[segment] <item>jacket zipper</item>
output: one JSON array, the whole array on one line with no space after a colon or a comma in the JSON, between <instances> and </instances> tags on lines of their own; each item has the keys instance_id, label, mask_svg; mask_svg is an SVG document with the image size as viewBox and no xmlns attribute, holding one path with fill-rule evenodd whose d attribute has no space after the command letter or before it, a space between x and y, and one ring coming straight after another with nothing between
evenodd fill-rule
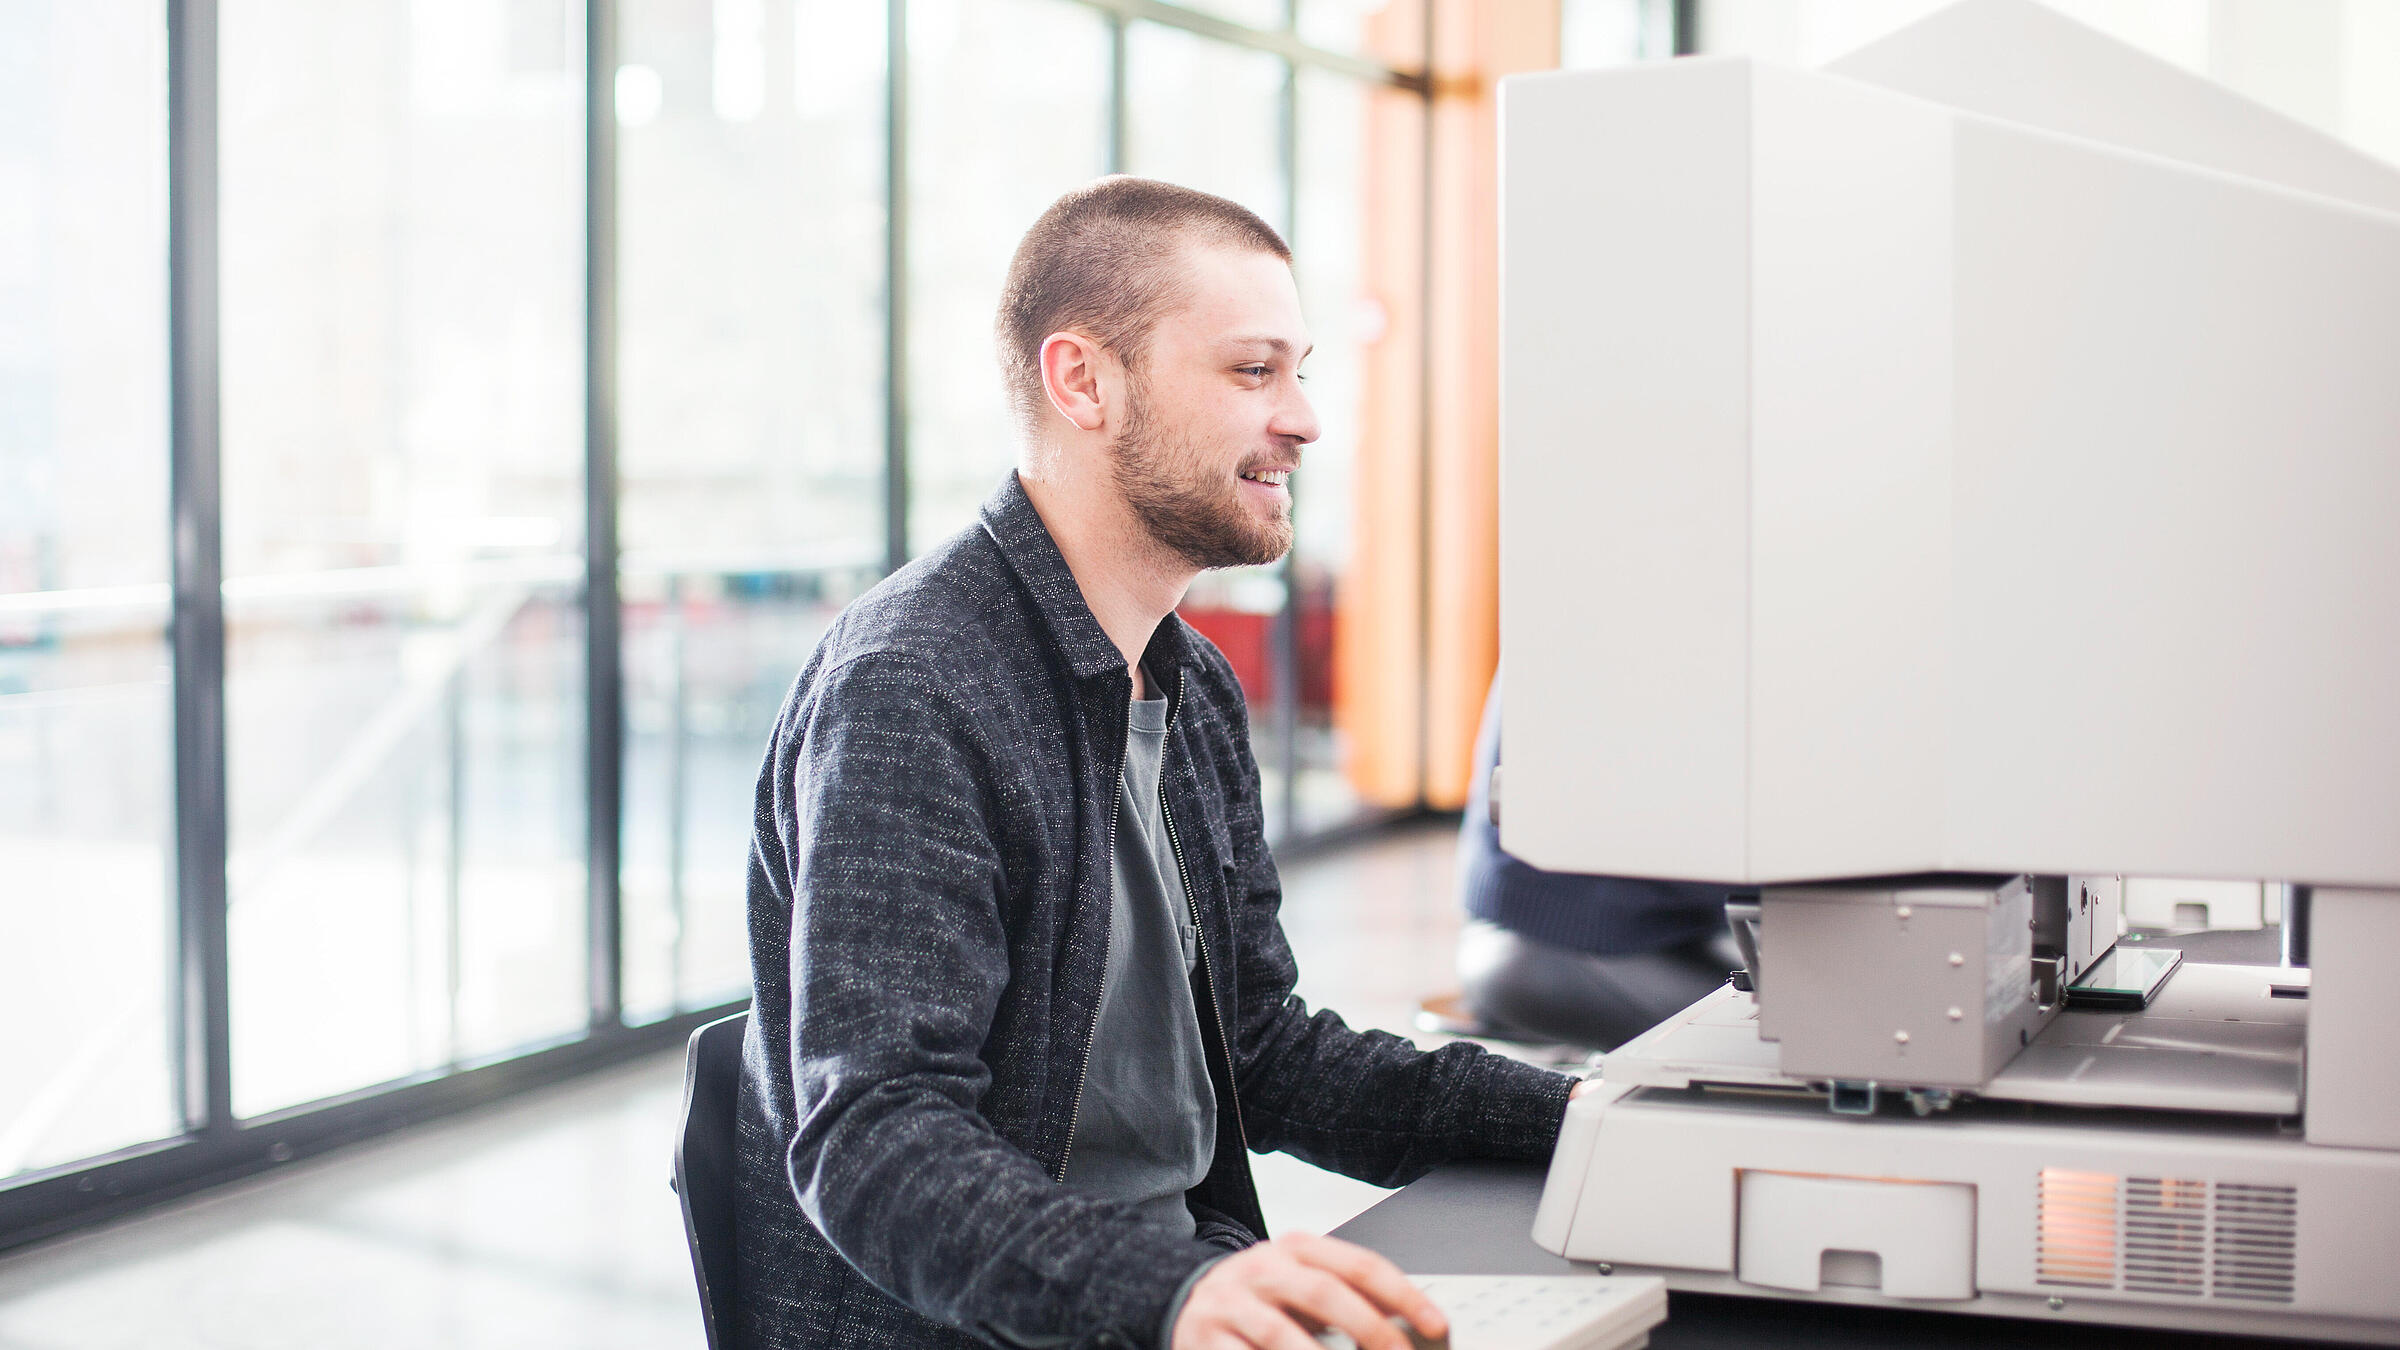
<instances>
[{"instance_id":1,"label":"jacket zipper","mask_svg":"<svg viewBox=\"0 0 2400 1350\"><path fill-rule=\"evenodd\" d=\"M1220 1011L1199 908L1166 794L1165 756L1175 718L1180 712L1184 695L1184 673L1179 669L1175 701L1170 706L1166 726L1167 736L1162 739L1158 795L1163 819L1185 893L1211 1016L1226 1058L1228 1095L1233 1109L1237 1134L1245 1154L1250 1151L1241 1111L1229 1038Z\"/></svg>"},{"instance_id":2,"label":"jacket zipper","mask_svg":"<svg viewBox=\"0 0 2400 1350\"><path fill-rule=\"evenodd\" d=\"M1064 1184L1079 1122L1081 1105L1100 1014L1104 1006L1107 984L1110 948L1113 938L1113 890L1109 923L1103 928L1102 977L1099 993L1095 999L1072 1099L1068 1134L1054 1173L1054 1182ZM1114 869L1114 846L1123 795L1126 765L1122 752L1112 794L1106 849L1101 866Z\"/></svg>"}]
</instances>

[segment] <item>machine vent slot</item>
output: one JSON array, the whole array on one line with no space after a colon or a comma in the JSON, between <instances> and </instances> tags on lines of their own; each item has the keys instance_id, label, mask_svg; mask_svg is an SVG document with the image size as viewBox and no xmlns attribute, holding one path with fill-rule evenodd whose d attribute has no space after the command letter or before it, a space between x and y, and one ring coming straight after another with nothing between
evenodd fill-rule
<instances>
[{"instance_id":1,"label":"machine vent slot","mask_svg":"<svg viewBox=\"0 0 2400 1350\"><path fill-rule=\"evenodd\" d=\"M2297 1195L2294 1187L2222 1182L2215 1187L2212 1292L2218 1298L2284 1303L2293 1301L2297 1219Z\"/></svg>"},{"instance_id":2,"label":"machine vent slot","mask_svg":"<svg viewBox=\"0 0 2400 1350\"><path fill-rule=\"evenodd\" d=\"M2118 1176L2046 1167L2038 1174L2036 1280L2045 1285L2109 1288L2116 1284L2117 1246Z\"/></svg>"},{"instance_id":3,"label":"machine vent slot","mask_svg":"<svg viewBox=\"0 0 2400 1350\"><path fill-rule=\"evenodd\" d=\"M2124 1239L2123 1287L2128 1291L2201 1297L2206 1291L2208 1244L2208 1183L2203 1180L2131 1177L2125 1180L2123 1211Z\"/></svg>"},{"instance_id":4,"label":"machine vent slot","mask_svg":"<svg viewBox=\"0 0 2400 1350\"><path fill-rule=\"evenodd\" d=\"M2186 1178L2134 1177L2052 1168L2038 1174L2035 1279L2040 1285L2108 1289L2142 1294L2289 1304L2295 1299L2298 1197L2295 1187Z\"/></svg>"}]
</instances>

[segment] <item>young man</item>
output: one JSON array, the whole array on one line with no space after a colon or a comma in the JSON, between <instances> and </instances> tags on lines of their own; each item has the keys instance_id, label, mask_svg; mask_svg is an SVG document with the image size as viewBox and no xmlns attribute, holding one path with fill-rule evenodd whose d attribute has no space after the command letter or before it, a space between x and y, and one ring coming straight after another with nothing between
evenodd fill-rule
<instances>
[{"instance_id":1,"label":"young man","mask_svg":"<svg viewBox=\"0 0 2400 1350\"><path fill-rule=\"evenodd\" d=\"M1014 258L997 325L1003 375L1023 429L1020 462L966 529L846 609L806 665L782 710L759 784L749 899L755 990L740 1115L739 1343L754 1346L1313 1346L1302 1325L1340 1326L1368 1350L1404 1350L1389 1313L1439 1335L1443 1319L1387 1261L1349 1244L1302 1234L1268 1241L1244 1149L1277 1149L1388 1186L1456 1156L1548 1157L1570 1080L1457 1044L1427 1055L1383 1032L1358 1032L1297 1000L1240 691L1224 658L1172 613L1200 570L1273 561L1292 539L1287 478L1318 429L1298 379L1309 346L1283 241L1241 206L1170 184L1115 177L1067 194L1032 227Z\"/></svg>"}]
</instances>

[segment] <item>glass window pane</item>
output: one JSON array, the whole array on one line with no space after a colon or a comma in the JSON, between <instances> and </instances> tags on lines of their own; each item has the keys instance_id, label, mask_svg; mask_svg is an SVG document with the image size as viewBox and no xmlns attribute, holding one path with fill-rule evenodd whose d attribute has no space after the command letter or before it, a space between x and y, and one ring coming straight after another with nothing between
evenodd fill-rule
<instances>
[{"instance_id":1,"label":"glass window pane","mask_svg":"<svg viewBox=\"0 0 2400 1350\"><path fill-rule=\"evenodd\" d=\"M1413 735L1347 709L1341 654L1359 650L1352 629L1360 564L1357 520L1375 505L1365 499L1362 466L1381 466L1377 481L1408 487L1421 451L1423 102L1416 95L1320 71L1303 70L1298 85L1299 194L1293 239L1297 274L1316 346L1307 366L1310 396L1323 429L1295 480L1296 541L1294 562L1298 680L1296 830L1303 835L1346 824L1365 810L1353 777L1355 734Z\"/></svg>"},{"instance_id":2,"label":"glass window pane","mask_svg":"<svg viewBox=\"0 0 2400 1350\"><path fill-rule=\"evenodd\" d=\"M2350 0L2345 9L2345 59L2340 76L2345 104L2344 134L2358 148L2400 165L2400 7L2376 0Z\"/></svg>"},{"instance_id":3,"label":"glass window pane","mask_svg":"<svg viewBox=\"0 0 2400 1350\"><path fill-rule=\"evenodd\" d=\"M636 1020L743 996L749 982L743 897L751 797L761 749L785 688L840 603L880 566L883 552L884 8L825 0L633 0L621 10L622 66L614 79L620 146L620 452L623 636L628 701L622 882L626 1009Z\"/></svg>"},{"instance_id":4,"label":"glass window pane","mask_svg":"<svg viewBox=\"0 0 2400 1350\"><path fill-rule=\"evenodd\" d=\"M991 334L1006 268L1021 235L1058 195L1106 171L1109 46L1105 21L1095 10L1063 0L910 0L910 86L908 326L910 545L920 553L974 521L976 507L1015 461L1016 433L1003 401Z\"/></svg>"},{"instance_id":5,"label":"glass window pane","mask_svg":"<svg viewBox=\"0 0 2400 1350\"><path fill-rule=\"evenodd\" d=\"M584 694L581 661L582 6L560 0L394 5L378 0L226 0L221 6L223 383L233 1061L236 1110L245 1116L579 1030L586 1019Z\"/></svg>"},{"instance_id":6,"label":"glass window pane","mask_svg":"<svg viewBox=\"0 0 2400 1350\"><path fill-rule=\"evenodd\" d=\"M1560 67L1567 69L1602 68L1641 61L1666 59L1673 55L1673 0L1564 0L1560 14Z\"/></svg>"},{"instance_id":7,"label":"glass window pane","mask_svg":"<svg viewBox=\"0 0 2400 1350\"><path fill-rule=\"evenodd\" d=\"M1281 30L1285 25L1290 0L1175 0L1179 7L1204 13L1261 30Z\"/></svg>"},{"instance_id":8,"label":"glass window pane","mask_svg":"<svg viewBox=\"0 0 2400 1350\"><path fill-rule=\"evenodd\" d=\"M1281 113L1288 65L1282 58L1151 23L1134 23L1127 33L1128 166L1132 172L1213 192L1246 205L1282 233L1290 227ZM1270 566L1206 573L1195 581L1178 613L1219 646L1231 663L1249 700L1253 749L1261 769L1270 838L1281 839L1287 821L1285 729L1277 714L1278 678L1291 675L1279 665L1276 627L1288 593L1286 562ZM1309 489L1317 451L1312 445L1294 479L1295 502Z\"/></svg>"},{"instance_id":9,"label":"glass window pane","mask_svg":"<svg viewBox=\"0 0 2400 1350\"><path fill-rule=\"evenodd\" d=\"M1944 7L1950 0L1880 0L1863 6L1852 0L1829 4L1814 0L1739 0L1735 4L1702 3L1698 17L1698 49L1707 53L1740 53L1811 66L1830 60Z\"/></svg>"},{"instance_id":10,"label":"glass window pane","mask_svg":"<svg viewBox=\"0 0 2400 1350\"><path fill-rule=\"evenodd\" d=\"M1281 110L1287 63L1276 55L1232 45L1154 23L1135 22L1127 32L1128 167L1131 172L1187 185L1241 202L1281 231L1290 225L1281 142Z\"/></svg>"},{"instance_id":11,"label":"glass window pane","mask_svg":"<svg viewBox=\"0 0 2400 1350\"><path fill-rule=\"evenodd\" d=\"M1364 56L1400 70L1418 70L1424 63L1425 0L1298 0L1297 33L1306 43L1329 50Z\"/></svg>"},{"instance_id":12,"label":"glass window pane","mask_svg":"<svg viewBox=\"0 0 2400 1350\"><path fill-rule=\"evenodd\" d=\"M1326 828L1362 809L1413 805L1421 789L1423 549L1426 201L1425 182L1426 108L1418 94L1311 72L1299 84L1297 271L1318 349L1309 361L1310 390L1323 430L1295 482L1301 688L1296 815L1303 832Z\"/></svg>"},{"instance_id":13,"label":"glass window pane","mask_svg":"<svg viewBox=\"0 0 2400 1350\"><path fill-rule=\"evenodd\" d=\"M0 933L0 1177L176 1134L168 996L173 967L171 694L168 682L164 24L157 0L37 0L0 5Z\"/></svg>"}]
</instances>

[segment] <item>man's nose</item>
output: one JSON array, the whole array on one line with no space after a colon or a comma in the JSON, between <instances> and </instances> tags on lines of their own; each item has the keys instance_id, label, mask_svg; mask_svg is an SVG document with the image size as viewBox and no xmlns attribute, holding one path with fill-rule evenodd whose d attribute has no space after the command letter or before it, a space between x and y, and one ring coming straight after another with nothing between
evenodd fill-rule
<instances>
[{"instance_id":1,"label":"man's nose","mask_svg":"<svg viewBox=\"0 0 2400 1350\"><path fill-rule=\"evenodd\" d=\"M1317 416L1309 400L1297 381L1292 381L1290 394L1283 402L1270 426L1271 433L1281 437L1289 437L1299 444L1306 444L1317 440L1321 431Z\"/></svg>"}]
</instances>

